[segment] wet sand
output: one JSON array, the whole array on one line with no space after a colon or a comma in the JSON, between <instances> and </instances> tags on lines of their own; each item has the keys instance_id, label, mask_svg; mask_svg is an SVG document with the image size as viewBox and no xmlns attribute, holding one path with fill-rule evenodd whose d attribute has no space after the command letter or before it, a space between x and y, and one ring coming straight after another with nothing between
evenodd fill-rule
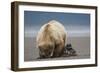
<instances>
[{"instance_id":1,"label":"wet sand","mask_svg":"<svg viewBox=\"0 0 100 73\"><path fill-rule=\"evenodd\" d=\"M67 41L69 41L66 43L71 43L73 48L74 49L75 49L78 55L77 56L65 57L54 58L50 59L52 58L46 59L37 59L38 56L39 58L39 51L36 47L36 38L34 37L25 37L24 40L24 61L30 61L43 60L52 60L65 59L83 59L90 58L90 38L88 37L69 37Z\"/></svg>"}]
</instances>

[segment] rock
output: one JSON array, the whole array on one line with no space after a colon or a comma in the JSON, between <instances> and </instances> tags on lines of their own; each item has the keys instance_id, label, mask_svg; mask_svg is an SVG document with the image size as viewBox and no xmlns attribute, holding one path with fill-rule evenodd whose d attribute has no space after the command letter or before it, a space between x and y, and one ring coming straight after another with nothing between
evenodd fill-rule
<instances>
[{"instance_id":1,"label":"rock","mask_svg":"<svg viewBox=\"0 0 100 73\"><path fill-rule=\"evenodd\" d=\"M75 49L73 49L71 44L68 44L65 46L64 53L65 54L68 56L76 56L77 55Z\"/></svg>"}]
</instances>

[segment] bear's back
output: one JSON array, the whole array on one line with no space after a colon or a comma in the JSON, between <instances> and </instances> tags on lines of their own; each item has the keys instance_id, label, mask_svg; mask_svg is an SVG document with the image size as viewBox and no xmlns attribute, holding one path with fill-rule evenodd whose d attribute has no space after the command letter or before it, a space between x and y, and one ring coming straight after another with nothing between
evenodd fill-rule
<instances>
[{"instance_id":1,"label":"bear's back","mask_svg":"<svg viewBox=\"0 0 100 73\"><path fill-rule=\"evenodd\" d=\"M66 32L64 27L60 22L53 20L51 21L46 25L49 25L49 29L48 30L50 33L52 37L54 37L55 40L57 40L61 38L65 35Z\"/></svg>"},{"instance_id":2,"label":"bear's back","mask_svg":"<svg viewBox=\"0 0 100 73\"><path fill-rule=\"evenodd\" d=\"M46 37L48 37L48 36L54 39L54 40L59 40L62 39L62 37L64 37L66 35L66 32L64 26L59 22L55 20L51 20L51 21L49 21L48 23L45 24L40 29L39 33L38 33L38 37L37 37L38 40L43 40L46 39ZM41 39L39 39L40 37ZM45 38L44 37L45 37Z\"/></svg>"}]
</instances>

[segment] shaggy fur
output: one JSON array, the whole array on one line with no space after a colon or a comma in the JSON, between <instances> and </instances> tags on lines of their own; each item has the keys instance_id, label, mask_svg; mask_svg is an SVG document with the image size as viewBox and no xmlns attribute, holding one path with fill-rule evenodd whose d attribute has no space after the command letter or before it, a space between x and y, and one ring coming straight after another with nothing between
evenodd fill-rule
<instances>
[{"instance_id":1,"label":"shaggy fur","mask_svg":"<svg viewBox=\"0 0 100 73\"><path fill-rule=\"evenodd\" d=\"M39 49L39 53L41 58L44 58L57 57L61 56L62 52L63 53L66 41L66 34L64 26L60 23L54 20L53 20L49 22L48 23L43 25L38 33L37 38L36 42L37 40L37 46Z\"/></svg>"}]
</instances>

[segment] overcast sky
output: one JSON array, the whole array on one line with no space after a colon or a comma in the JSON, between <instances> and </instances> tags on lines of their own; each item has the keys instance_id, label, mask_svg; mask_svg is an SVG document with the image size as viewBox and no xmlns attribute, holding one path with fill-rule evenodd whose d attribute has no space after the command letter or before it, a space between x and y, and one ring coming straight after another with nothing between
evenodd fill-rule
<instances>
[{"instance_id":1,"label":"overcast sky","mask_svg":"<svg viewBox=\"0 0 100 73\"><path fill-rule=\"evenodd\" d=\"M69 36L89 36L90 32L90 16L89 14L75 13L68 13L54 12L46 12L32 11L24 11L24 26L25 36L32 36L36 35L38 31L41 27L42 25L52 20L55 20L63 24L66 29L67 33L68 31Z\"/></svg>"}]
</instances>

